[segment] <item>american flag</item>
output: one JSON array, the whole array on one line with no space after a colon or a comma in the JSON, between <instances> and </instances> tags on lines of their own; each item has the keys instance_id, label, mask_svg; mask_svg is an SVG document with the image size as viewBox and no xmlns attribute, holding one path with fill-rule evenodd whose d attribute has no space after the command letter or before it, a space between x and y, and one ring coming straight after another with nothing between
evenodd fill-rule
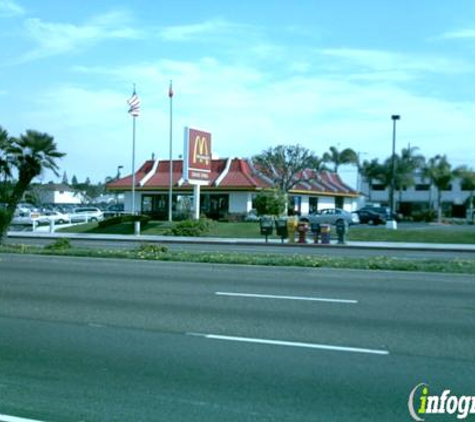
<instances>
[{"instance_id":1,"label":"american flag","mask_svg":"<svg viewBox=\"0 0 475 422\"><path fill-rule=\"evenodd\" d=\"M135 88L130 99L127 100L127 102L130 107L128 111L133 117L135 117L139 115L140 107L140 101L138 96L136 93Z\"/></svg>"}]
</instances>

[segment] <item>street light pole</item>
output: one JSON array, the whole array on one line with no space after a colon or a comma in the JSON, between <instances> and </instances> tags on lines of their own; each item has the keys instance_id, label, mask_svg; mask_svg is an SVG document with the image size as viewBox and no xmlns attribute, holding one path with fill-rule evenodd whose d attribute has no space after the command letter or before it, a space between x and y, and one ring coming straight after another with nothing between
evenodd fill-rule
<instances>
[{"instance_id":1,"label":"street light pole","mask_svg":"<svg viewBox=\"0 0 475 422\"><path fill-rule=\"evenodd\" d=\"M400 119L400 115L392 115L391 118L393 121L393 127L392 146L391 169L391 174L390 197L390 219L393 220L393 216L395 211L395 203L394 199L395 187L395 157L396 135L396 121Z\"/></svg>"},{"instance_id":2,"label":"street light pole","mask_svg":"<svg viewBox=\"0 0 475 422\"><path fill-rule=\"evenodd\" d=\"M120 170L123 169L124 166L122 165L118 165L117 168L117 172L116 179L119 179L121 175L120 174Z\"/></svg>"}]
</instances>

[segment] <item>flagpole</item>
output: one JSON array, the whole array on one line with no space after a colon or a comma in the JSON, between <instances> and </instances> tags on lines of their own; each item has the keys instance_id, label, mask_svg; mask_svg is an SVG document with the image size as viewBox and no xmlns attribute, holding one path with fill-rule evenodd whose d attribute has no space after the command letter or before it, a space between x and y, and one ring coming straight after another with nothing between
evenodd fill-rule
<instances>
[{"instance_id":1,"label":"flagpole","mask_svg":"<svg viewBox=\"0 0 475 422\"><path fill-rule=\"evenodd\" d=\"M131 209L132 215L135 215L135 189L136 185L135 162L135 155L136 133L136 118L139 114L140 108L140 101L136 93L136 88L134 83L133 93L131 97L127 102L129 105L129 114L133 117L132 132L132 179L132 196Z\"/></svg>"},{"instance_id":2,"label":"flagpole","mask_svg":"<svg viewBox=\"0 0 475 422\"><path fill-rule=\"evenodd\" d=\"M135 154L136 132L136 116L133 116L133 132L132 137L133 141L132 156L132 215L135 215L135 187L136 183L135 164Z\"/></svg>"},{"instance_id":3,"label":"flagpole","mask_svg":"<svg viewBox=\"0 0 475 422\"><path fill-rule=\"evenodd\" d=\"M173 105L172 107L173 93L172 82L170 79L169 94L169 108L170 112L169 133L169 180L168 211L168 221L172 223L172 203L173 193L172 189L173 179L173 172L172 149L172 137L173 115Z\"/></svg>"}]
</instances>

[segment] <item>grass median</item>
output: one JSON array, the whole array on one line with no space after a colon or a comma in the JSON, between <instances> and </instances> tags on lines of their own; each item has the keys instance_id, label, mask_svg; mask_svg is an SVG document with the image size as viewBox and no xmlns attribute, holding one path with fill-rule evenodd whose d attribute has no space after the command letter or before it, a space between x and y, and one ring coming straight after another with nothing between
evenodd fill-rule
<instances>
[{"instance_id":1,"label":"grass median","mask_svg":"<svg viewBox=\"0 0 475 422\"><path fill-rule=\"evenodd\" d=\"M166 246L153 243L145 243L136 248L123 250L80 248L71 246L69 240L62 238L45 247L26 245L6 245L0 246L0 253L11 253L103 258L133 259L138 260L185 262L244 265L277 266L316 268L331 268L372 270L405 271L449 273L475 274L475 260L451 259L453 260L419 259L415 260L382 256L363 258L336 257L308 255L304 253L284 255L268 253L200 252L170 251Z\"/></svg>"},{"instance_id":2,"label":"grass median","mask_svg":"<svg viewBox=\"0 0 475 422\"><path fill-rule=\"evenodd\" d=\"M434 243L443 244L475 244L475 227L467 225L463 226L449 225L427 225L423 227L416 225L407 224L401 226L396 230L389 230L383 227L370 227L363 225L353 226L349 228L348 241L402 242ZM216 222L203 237L232 238L247 238L251 239L264 238L260 234L259 223L253 222L236 223ZM134 223L125 223L103 228L98 227L98 223L90 223L57 230L63 233L80 233L113 234L134 235ZM164 235L174 223L152 221L140 231L144 235ZM269 238L277 239L275 233ZM333 227L333 236L335 236L335 231ZM307 235L311 238L311 232Z\"/></svg>"}]
</instances>

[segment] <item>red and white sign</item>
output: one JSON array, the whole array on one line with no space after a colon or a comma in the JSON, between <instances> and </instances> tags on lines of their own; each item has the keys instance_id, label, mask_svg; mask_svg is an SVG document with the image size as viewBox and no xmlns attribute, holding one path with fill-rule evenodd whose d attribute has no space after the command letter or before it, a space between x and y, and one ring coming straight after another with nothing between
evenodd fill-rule
<instances>
[{"instance_id":1,"label":"red and white sign","mask_svg":"<svg viewBox=\"0 0 475 422\"><path fill-rule=\"evenodd\" d=\"M185 127L183 178L191 184L207 185L210 179L212 154L211 143L211 134L207 132L202 131Z\"/></svg>"}]
</instances>

